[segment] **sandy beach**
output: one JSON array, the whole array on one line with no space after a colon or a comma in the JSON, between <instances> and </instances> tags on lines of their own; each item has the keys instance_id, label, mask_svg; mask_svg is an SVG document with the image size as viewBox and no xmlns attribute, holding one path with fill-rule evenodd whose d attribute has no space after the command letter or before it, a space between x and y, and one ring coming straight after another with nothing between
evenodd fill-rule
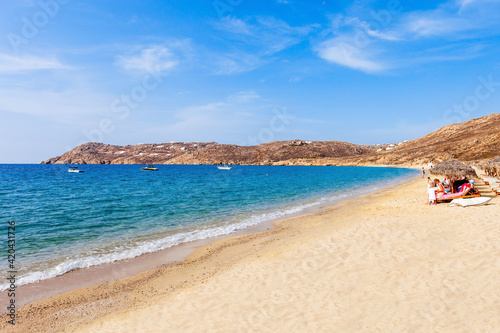
<instances>
[{"instance_id":1,"label":"sandy beach","mask_svg":"<svg viewBox=\"0 0 500 333\"><path fill-rule=\"evenodd\" d=\"M0 328L2 332L407 332L500 332L500 199L495 196L487 206L468 207L426 206L426 179L416 178L405 183L335 205L314 213L276 222L274 228L264 232L221 239L199 249L182 262L147 271L124 279L75 290L33 302L20 309L16 327L6 324L5 314Z\"/></svg>"}]
</instances>

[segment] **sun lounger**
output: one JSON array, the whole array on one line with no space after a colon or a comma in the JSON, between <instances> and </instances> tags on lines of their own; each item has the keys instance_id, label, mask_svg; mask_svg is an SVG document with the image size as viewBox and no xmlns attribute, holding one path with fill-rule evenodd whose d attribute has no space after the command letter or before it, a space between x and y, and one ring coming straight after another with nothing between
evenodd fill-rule
<instances>
[{"instance_id":1,"label":"sun lounger","mask_svg":"<svg viewBox=\"0 0 500 333\"><path fill-rule=\"evenodd\" d=\"M480 195L477 191L478 194L472 194L471 192L472 188L472 184L464 184L462 188L462 191L455 193L448 193L444 194L442 193L438 193L436 197L436 201L444 201L463 198L469 198L480 197Z\"/></svg>"},{"instance_id":2,"label":"sun lounger","mask_svg":"<svg viewBox=\"0 0 500 333\"><path fill-rule=\"evenodd\" d=\"M484 177L482 180L484 181L486 185L495 184L500 183L500 180L496 179L497 178L488 177Z\"/></svg>"},{"instance_id":3,"label":"sun lounger","mask_svg":"<svg viewBox=\"0 0 500 333\"><path fill-rule=\"evenodd\" d=\"M493 191L497 194L495 195L499 195L500 189L500 180L490 177L485 177L483 181L485 182L485 184L490 186L492 190Z\"/></svg>"}]
</instances>

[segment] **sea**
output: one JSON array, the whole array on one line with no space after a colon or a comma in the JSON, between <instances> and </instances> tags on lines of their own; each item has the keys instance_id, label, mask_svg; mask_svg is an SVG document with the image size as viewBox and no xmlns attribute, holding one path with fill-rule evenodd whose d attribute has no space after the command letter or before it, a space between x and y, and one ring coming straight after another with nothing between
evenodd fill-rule
<instances>
[{"instance_id":1,"label":"sea","mask_svg":"<svg viewBox=\"0 0 500 333\"><path fill-rule=\"evenodd\" d=\"M18 286L51 278L73 270L135 257L175 246L182 243L230 234L242 229L289 216L405 181L418 175L415 169L374 167L252 166L235 166L230 170L220 170L215 166L160 165L158 171L141 171L139 165L80 165L81 173L68 173L68 165L5 165L0 165L0 197L1 235L4 257L0 262L0 276L8 276L7 243L9 223L15 225L15 248L15 266ZM8 283L0 283L0 291L8 288Z\"/></svg>"}]
</instances>

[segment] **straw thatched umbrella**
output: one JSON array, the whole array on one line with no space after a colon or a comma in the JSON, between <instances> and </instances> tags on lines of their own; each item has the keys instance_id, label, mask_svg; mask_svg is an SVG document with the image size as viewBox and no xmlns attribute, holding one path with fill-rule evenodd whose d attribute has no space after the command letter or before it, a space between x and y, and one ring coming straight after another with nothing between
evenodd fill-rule
<instances>
[{"instance_id":1,"label":"straw thatched umbrella","mask_svg":"<svg viewBox=\"0 0 500 333\"><path fill-rule=\"evenodd\" d=\"M458 161L454 159L449 159L444 161L437 164L430 169L430 173L434 175L446 175L452 178L456 178L464 176L469 177L467 178L477 177L476 171L472 167Z\"/></svg>"},{"instance_id":2,"label":"straw thatched umbrella","mask_svg":"<svg viewBox=\"0 0 500 333\"><path fill-rule=\"evenodd\" d=\"M500 157L498 157L494 159L489 161L484 162L481 167L485 172L488 176L499 175L500 173Z\"/></svg>"}]
</instances>

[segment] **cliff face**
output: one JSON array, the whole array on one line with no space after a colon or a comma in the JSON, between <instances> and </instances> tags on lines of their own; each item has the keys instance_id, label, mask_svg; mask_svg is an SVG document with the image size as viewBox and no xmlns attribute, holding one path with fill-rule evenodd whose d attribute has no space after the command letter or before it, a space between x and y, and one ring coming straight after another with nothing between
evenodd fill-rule
<instances>
[{"instance_id":1,"label":"cliff face","mask_svg":"<svg viewBox=\"0 0 500 333\"><path fill-rule=\"evenodd\" d=\"M43 162L45 164L263 164L286 165L413 165L426 164L430 161L436 162L451 158L468 161L491 159L500 155L500 113L486 116L461 123L448 125L421 138L409 141L399 145L390 146L364 146L338 141L317 141L313 142L299 140L274 142L251 146L242 146L214 143L175 143L145 144L120 146L98 143L88 143L81 145L62 155Z\"/></svg>"},{"instance_id":2,"label":"cliff face","mask_svg":"<svg viewBox=\"0 0 500 333\"><path fill-rule=\"evenodd\" d=\"M120 146L98 143L89 143L83 144L60 156L41 162L45 164L271 164L275 162L297 159L316 159L363 155L375 152L374 147L364 146L336 141L313 142L298 140L292 141L282 141L263 144L256 146L242 146L213 143L188 143L178 142L154 144L143 144L127 146Z\"/></svg>"}]
</instances>

